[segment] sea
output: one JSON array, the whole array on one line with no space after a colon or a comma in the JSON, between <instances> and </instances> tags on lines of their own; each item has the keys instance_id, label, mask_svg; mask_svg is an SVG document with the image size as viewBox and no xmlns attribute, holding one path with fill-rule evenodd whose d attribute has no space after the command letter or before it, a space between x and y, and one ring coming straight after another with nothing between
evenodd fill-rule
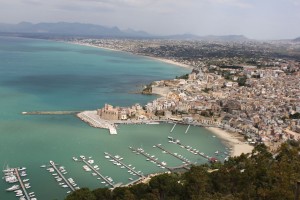
<instances>
[{"instance_id":1,"label":"sea","mask_svg":"<svg viewBox=\"0 0 300 200\"><path fill-rule=\"evenodd\" d=\"M107 103L117 106L129 106L137 103L144 105L158 97L154 95L144 95L134 93L142 86L156 80L171 79L190 72L188 69L165 63L156 60L127 53L52 41L9 37L0 37L0 166L4 169L8 167L26 167L27 176L21 178L28 179L31 187L27 192L35 192L36 199L45 200L63 200L70 189L61 187L52 174L47 171L50 159L67 170L66 178L72 178L80 188L85 187L91 188L108 187L89 172L83 171L83 162L75 162L72 158L82 155L93 158L94 164L99 166L99 172L105 176L111 177L115 183L126 183L130 182L129 178L135 179L139 178L114 164L104 157L104 152L123 157L122 161L126 164L134 166L137 171L141 171L146 175L151 173L166 172L166 170L148 161L142 155L138 155L132 152L128 147L142 148L160 161L165 161L169 167L181 166L183 162L170 155L164 153L153 145L161 144L165 149L183 156L197 165L207 163L205 159L199 156L195 155L175 144L168 142L168 136L179 139L182 144L190 146L210 156L215 156L215 151L223 152L227 150L222 140L206 129L193 126L185 133L187 126L177 124L171 134L172 124L165 123L153 125L118 125L118 135L110 135L108 130L92 128L73 115L22 115L21 112L40 111L71 111L92 110L103 107ZM13 193L5 190L13 185L7 183L2 179L0 183L0 200L11 200L20 199ZM224 155L217 155L220 160L224 159ZM46 168L39 167L46 164Z\"/></svg>"}]
</instances>

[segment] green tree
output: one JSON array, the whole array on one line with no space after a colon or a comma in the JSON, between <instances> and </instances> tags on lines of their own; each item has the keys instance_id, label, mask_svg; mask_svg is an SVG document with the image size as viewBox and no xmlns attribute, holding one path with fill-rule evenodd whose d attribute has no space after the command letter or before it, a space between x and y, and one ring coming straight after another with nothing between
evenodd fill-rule
<instances>
[{"instance_id":1,"label":"green tree","mask_svg":"<svg viewBox=\"0 0 300 200\"><path fill-rule=\"evenodd\" d=\"M92 192L87 188L84 188L77 190L72 193L70 195L69 194L65 200L96 200L96 198Z\"/></svg>"}]
</instances>

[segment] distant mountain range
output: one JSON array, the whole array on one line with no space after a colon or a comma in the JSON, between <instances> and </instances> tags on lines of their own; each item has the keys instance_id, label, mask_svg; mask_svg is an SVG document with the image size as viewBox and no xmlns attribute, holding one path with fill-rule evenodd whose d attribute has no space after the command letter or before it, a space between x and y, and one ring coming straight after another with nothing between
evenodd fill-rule
<instances>
[{"instance_id":1,"label":"distant mountain range","mask_svg":"<svg viewBox=\"0 0 300 200\"><path fill-rule=\"evenodd\" d=\"M233 35L215 36L216 35L201 36L190 34L183 34L181 35L177 35L167 36L165 37L169 39L186 40L197 40L214 41L245 41L249 40L248 38L242 35Z\"/></svg>"},{"instance_id":2,"label":"distant mountain range","mask_svg":"<svg viewBox=\"0 0 300 200\"><path fill-rule=\"evenodd\" d=\"M300 42L300 37L297 38L292 41L296 42Z\"/></svg>"},{"instance_id":3,"label":"distant mountain range","mask_svg":"<svg viewBox=\"0 0 300 200\"><path fill-rule=\"evenodd\" d=\"M132 29L121 30L117 27L108 27L99 25L78 23L59 22L57 23L42 23L34 24L27 22L22 22L18 24L8 24L0 23L0 34L4 35L8 35L10 34L19 36L30 37L46 38L57 37L84 37L101 38L105 37L114 38L149 38L166 39L189 40L200 40L223 41L245 41L249 39L242 35L236 35L214 36L213 35L207 36L199 36L191 34L174 35L166 36L159 36L151 35L146 32L142 31L136 31Z\"/></svg>"}]
</instances>

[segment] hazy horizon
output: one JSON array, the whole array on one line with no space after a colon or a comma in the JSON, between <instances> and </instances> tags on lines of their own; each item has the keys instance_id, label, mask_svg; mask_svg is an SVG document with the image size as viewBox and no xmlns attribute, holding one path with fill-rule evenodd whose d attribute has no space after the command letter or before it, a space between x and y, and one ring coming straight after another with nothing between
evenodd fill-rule
<instances>
[{"instance_id":1,"label":"hazy horizon","mask_svg":"<svg viewBox=\"0 0 300 200\"><path fill-rule=\"evenodd\" d=\"M195 34L200 36L213 35L243 35L251 39L291 39L300 37L300 0L278 0L274 1L268 0L191 0L176 2L169 0L74 0L54 0L50 2L44 2L40 0L1 0L0 15L1 23L17 24L24 21L34 23L48 22L52 23L61 22L74 22L94 24L110 27L116 26L123 30L130 28L135 30L144 31L150 34L157 35Z\"/></svg>"}]
</instances>

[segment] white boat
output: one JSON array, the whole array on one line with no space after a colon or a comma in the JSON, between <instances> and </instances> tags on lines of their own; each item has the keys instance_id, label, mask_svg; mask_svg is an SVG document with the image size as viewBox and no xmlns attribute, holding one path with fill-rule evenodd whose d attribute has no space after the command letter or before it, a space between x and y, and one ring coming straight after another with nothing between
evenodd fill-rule
<instances>
[{"instance_id":1,"label":"white boat","mask_svg":"<svg viewBox=\"0 0 300 200\"><path fill-rule=\"evenodd\" d=\"M94 160L88 160L89 165L90 164L94 164Z\"/></svg>"},{"instance_id":2,"label":"white boat","mask_svg":"<svg viewBox=\"0 0 300 200\"><path fill-rule=\"evenodd\" d=\"M25 182L29 181L29 179L24 179L23 182Z\"/></svg>"},{"instance_id":3,"label":"white boat","mask_svg":"<svg viewBox=\"0 0 300 200\"><path fill-rule=\"evenodd\" d=\"M130 178L128 179L132 181L133 179L134 178Z\"/></svg>"},{"instance_id":4,"label":"white boat","mask_svg":"<svg viewBox=\"0 0 300 200\"><path fill-rule=\"evenodd\" d=\"M8 191L13 191L19 189L21 187L18 185L13 185L13 186L5 190Z\"/></svg>"},{"instance_id":5,"label":"white boat","mask_svg":"<svg viewBox=\"0 0 300 200\"><path fill-rule=\"evenodd\" d=\"M46 167L46 165L42 165L39 167L44 168Z\"/></svg>"},{"instance_id":6,"label":"white boat","mask_svg":"<svg viewBox=\"0 0 300 200\"><path fill-rule=\"evenodd\" d=\"M218 154L219 153L218 149L215 153L216 154Z\"/></svg>"},{"instance_id":7,"label":"white boat","mask_svg":"<svg viewBox=\"0 0 300 200\"><path fill-rule=\"evenodd\" d=\"M106 159L107 157L107 159L111 157L109 156L105 156Z\"/></svg>"},{"instance_id":8,"label":"white boat","mask_svg":"<svg viewBox=\"0 0 300 200\"><path fill-rule=\"evenodd\" d=\"M23 168L18 168L18 171L21 171L26 170L26 167L21 167Z\"/></svg>"},{"instance_id":9,"label":"white boat","mask_svg":"<svg viewBox=\"0 0 300 200\"><path fill-rule=\"evenodd\" d=\"M167 163L163 161L162 164L164 167Z\"/></svg>"},{"instance_id":10,"label":"white boat","mask_svg":"<svg viewBox=\"0 0 300 200\"><path fill-rule=\"evenodd\" d=\"M71 158L75 161L77 161L79 160L75 157Z\"/></svg>"},{"instance_id":11,"label":"white boat","mask_svg":"<svg viewBox=\"0 0 300 200\"><path fill-rule=\"evenodd\" d=\"M81 155L80 154L80 158L84 160L86 159L85 156Z\"/></svg>"}]
</instances>

